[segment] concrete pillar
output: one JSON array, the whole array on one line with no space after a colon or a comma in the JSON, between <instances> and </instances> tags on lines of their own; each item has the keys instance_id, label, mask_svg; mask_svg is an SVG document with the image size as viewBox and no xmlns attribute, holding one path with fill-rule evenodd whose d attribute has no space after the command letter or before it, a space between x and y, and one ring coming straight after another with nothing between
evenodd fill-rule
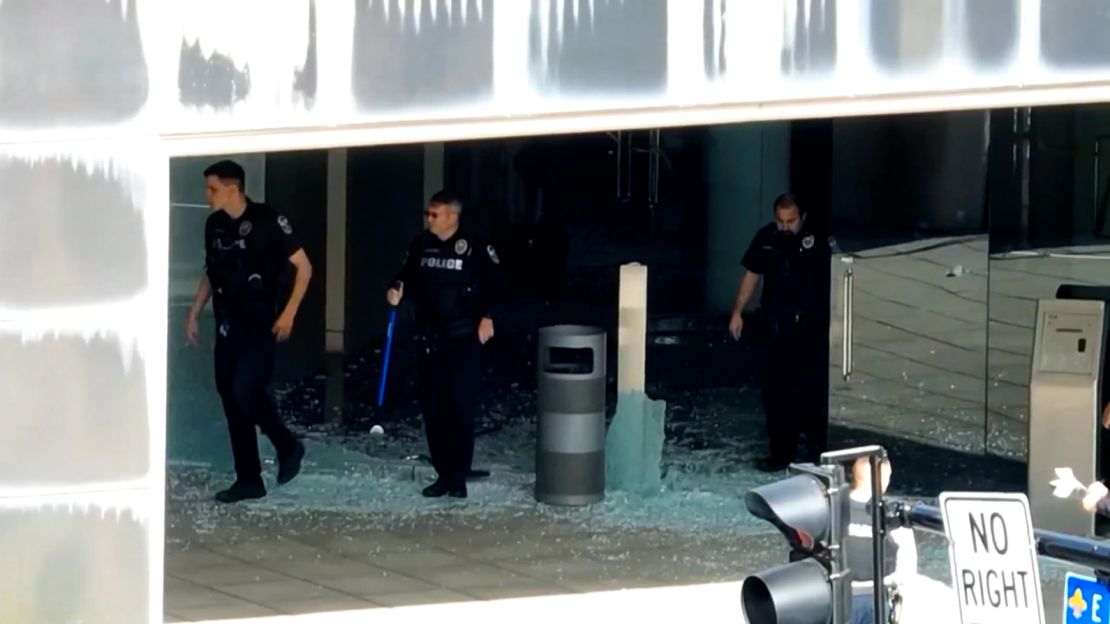
<instances>
[{"instance_id":1,"label":"concrete pillar","mask_svg":"<svg viewBox=\"0 0 1110 624\"><path fill-rule=\"evenodd\" d=\"M647 310L647 267L637 262L620 266L619 296L618 363L617 391L633 391L644 392L645 387Z\"/></svg>"},{"instance_id":2,"label":"concrete pillar","mask_svg":"<svg viewBox=\"0 0 1110 624\"><path fill-rule=\"evenodd\" d=\"M325 304L325 348L327 353L343 353L345 346L346 281L347 203L347 149L331 149L327 156L326 208L327 212L327 243L326 262L327 266Z\"/></svg>"},{"instance_id":3,"label":"concrete pillar","mask_svg":"<svg viewBox=\"0 0 1110 624\"><path fill-rule=\"evenodd\" d=\"M709 133L707 165L708 192L706 296L706 310L710 313L726 313L732 308L742 271L742 256L756 231L773 218L771 204L775 197L789 188L790 123L764 123L723 126L712 128Z\"/></svg>"}]
</instances>

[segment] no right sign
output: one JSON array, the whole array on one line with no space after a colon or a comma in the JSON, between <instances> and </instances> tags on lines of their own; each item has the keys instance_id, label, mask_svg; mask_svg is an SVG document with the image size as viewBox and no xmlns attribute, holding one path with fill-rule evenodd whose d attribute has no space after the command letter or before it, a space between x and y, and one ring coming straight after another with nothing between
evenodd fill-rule
<instances>
[{"instance_id":1,"label":"no right sign","mask_svg":"<svg viewBox=\"0 0 1110 624\"><path fill-rule=\"evenodd\" d=\"M952 579L963 624L1045 624L1036 551L1028 500L1022 493L943 493L940 498L946 533L949 539Z\"/></svg>"}]
</instances>

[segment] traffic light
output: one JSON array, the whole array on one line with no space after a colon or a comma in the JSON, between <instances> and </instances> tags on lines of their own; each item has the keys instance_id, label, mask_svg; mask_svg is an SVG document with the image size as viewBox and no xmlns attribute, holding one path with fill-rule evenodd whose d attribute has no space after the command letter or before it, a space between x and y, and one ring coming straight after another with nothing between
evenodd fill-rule
<instances>
[{"instance_id":1,"label":"traffic light","mask_svg":"<svg viewBox=\"0 0 1110 624\"><path fill-rule=\"evenodd\" d=\"M745 500L749 512L761 519L771 522L786 538L791 548L790 563L745 578L742 590L742 604L748 624L839 624L847 621L851 613L851 584L843 545L846 537L849 518L849 488L842 465L834 463L819 464L794 464L789 467L793 475L783 480L753 489L747 493Z\"/></svg>"}]
</instances>

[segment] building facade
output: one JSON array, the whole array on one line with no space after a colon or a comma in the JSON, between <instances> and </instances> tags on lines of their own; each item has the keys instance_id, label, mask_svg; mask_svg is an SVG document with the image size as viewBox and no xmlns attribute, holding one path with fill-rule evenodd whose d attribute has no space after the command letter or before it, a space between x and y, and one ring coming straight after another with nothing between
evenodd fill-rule
<instances>
[{"instance_id":1,"label":"building facade","mask_svg":"<svg viewBox=\"0 0 1110 624\"><path fill-rule=\"evenodd\" d=\"M771 0L745 3L737 0L238 0L4 0L0 5L0 222L0 371L7 434L0 443L0 569L26 571L6 579L0 621L52 622L79 615L87 622L161 621L170 173L171 157L781 120L836 117L830 132L845 156L863 157L872 146L853 131L851 116L951 110L930 128L890 126L911 143L915 132L944 137L945 151L899 165L911 169L931 167L933 183L907 192L889 231L865 235L856 227L889 203L859 194L863 181L834 177L843 188L831 222L844 244L833 270L830 406L834 419L922 439L953 431L952 447L1022 456L1034 303L1064 281L1101 282L1097 245L1104 235L1105 160L1097 158L1110 117L1084 108L1065 115L1043 107L1110 101L1110 9L1100 0ZM772 126L723 130L720 176L755 205L766 205L786 164L766 165L784 140ZM726 285L734 236L709 241L710 270ZM984 203L985 187L1004 179L1019 191L1000 209ZM717 211L714 231L750 231L752 216ZM840 362L847 324L854 326L854 360ZM855 317L840 317L841 297L854 285ZM759 184L725 164L757 164Z\"/></svg>"}]
</instances>

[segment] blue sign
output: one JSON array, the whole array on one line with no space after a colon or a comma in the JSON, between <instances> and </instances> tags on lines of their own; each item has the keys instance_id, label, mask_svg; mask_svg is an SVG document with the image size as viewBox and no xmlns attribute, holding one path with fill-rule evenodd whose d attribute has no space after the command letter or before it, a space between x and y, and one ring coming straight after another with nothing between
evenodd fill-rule
<instances>
[{"instance_id":1,"label":"blue sign","mask_svg":"<svg viewBox=\"0 0 1110 624\"><path fill-rule=\"evenodd\" d=\"M1110 623L1110 588L1093 578L1075 574L1069 572L1066 577L1064 601L1064 624L1096 624L1101 622Z\"/></svg>"}]
</instances>

